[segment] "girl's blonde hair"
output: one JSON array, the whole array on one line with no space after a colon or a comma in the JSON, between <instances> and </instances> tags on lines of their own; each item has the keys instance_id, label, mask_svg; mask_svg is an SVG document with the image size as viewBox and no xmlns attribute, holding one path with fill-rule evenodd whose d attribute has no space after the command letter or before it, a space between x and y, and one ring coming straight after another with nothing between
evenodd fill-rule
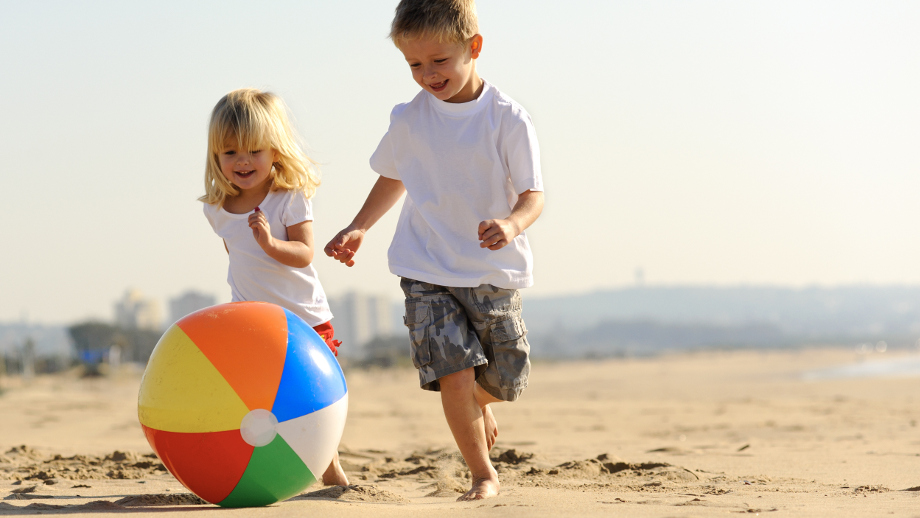
<instances>
[{"instance_id":1,"label":"girl's blonde hair","mask_svg":"<svg viewBox=\"0 0 920 518\"><path fill-rule=\"evenodd\" d=\"M274 94L253 89L240 89L228 93L217 103L212 112L209 126L207 160L205 175L205 193L198 201L222 206L227 197L239 195L239 191L221 172L219 156L229 139L236 140L240 150L254 150L269 147L278 154L278 160L274 162L271 174L272 183L271 190L301 190L307 198L311 198L320 182L315 163L302 150L287 115L287 110L281 98Z\"/></svg>"}]
</instances>

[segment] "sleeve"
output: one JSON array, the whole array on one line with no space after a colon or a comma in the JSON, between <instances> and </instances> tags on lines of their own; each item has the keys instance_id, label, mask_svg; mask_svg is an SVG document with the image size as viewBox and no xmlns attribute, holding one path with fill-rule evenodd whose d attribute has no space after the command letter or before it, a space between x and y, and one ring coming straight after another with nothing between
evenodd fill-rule
<instances>
[{"instance_id":1,"label":"sleeve","mask_svg":"<svg viewBox=\"0 0 920 518\"><path fill-rule=\"evenodd\" d=\"M369 162L372 170L385 177L396 180L401 180L399 173L396 167L396 161L394 151L394 123L405 108L405 105L398 105L391 111L390 120L390 125L387 132L383 137L371 157Z\"/></svg>"},{"instance_id":2,"label":"sleeve","mask_svg":"<svg viewBox=\"0 0 920 518\"><path fill-rule=\"evenodd\" d=\"M313 221L312 204L312 200L306 198L302 191L288 191L288 199L281 216L282 223L286 228L307 221Z\"/></svg>"},{"instance_id":3,"label":"sleeve","mask_svg":"<svg viewBox=\"0 0 920 518\"><path fill-rule=\"evenodd\" d=\"M532 121L528 114L522 110L516 113L511 126L503 141L502 152L506 167L515 190L519 194L529 190L538 191L543 191L542 171L540 161L540 152L536 134Z\"/></svg>"},{"instance_id":4,"label":"sleeve","mask_svg":"<svg viewBox=\"0 0 920 518\"><path fill-rule=\"evenodd\" d=\"M210 225L212 229L216 234L217 230L215 226L214 215L214 206L210 204L202 202L203 208L203 212Z\"/></svg>"}]
</instances>

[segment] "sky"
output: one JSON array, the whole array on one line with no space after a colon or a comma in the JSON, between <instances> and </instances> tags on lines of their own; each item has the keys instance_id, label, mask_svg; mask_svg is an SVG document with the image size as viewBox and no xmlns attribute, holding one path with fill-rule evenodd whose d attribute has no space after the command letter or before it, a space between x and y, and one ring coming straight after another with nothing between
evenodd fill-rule
<instances>
[{"instance_id":1,"label":"sky","mask_svg":"<svg viewBox=\"0 0 920 518\"><path fill-rule=\"evenodd\" d=\"M920 7L917 1L833 1L479 0L478 9L485 47L476 65L481 76L523 105L533 118L541 146L546 203L542 217L527 231L535 256L535 284L524 297L547 297L634 285L640 270L645 284L769 285L920 284ZM203 216L197 197L202 194L208 116L215 103L233 88L252 87L273 91L285 99L308 154L320 163L323 182L314 199L314 240L321 246L351 221L376 178L367 161L387 128L389 111L419 91L401 54L386 37L396 0L134 1L0 1L0 145L5 223L0 229L0 322L70 323L87 319L111 320L113 303L131 287L162 304L191 289L229 301L226 252ZM319 253L313 262L330 297L357 290L399 298L398 280L387 269L386 253L399 210L394 209L371 230L351 270Z\"/></svg>"}]
</instances>

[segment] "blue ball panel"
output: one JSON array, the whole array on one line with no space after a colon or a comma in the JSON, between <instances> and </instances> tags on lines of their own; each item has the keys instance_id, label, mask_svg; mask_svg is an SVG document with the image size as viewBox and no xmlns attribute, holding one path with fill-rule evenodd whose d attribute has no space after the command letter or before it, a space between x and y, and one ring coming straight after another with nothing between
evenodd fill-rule
<instances>
[{"instance_id":1,"label":"blue ball panel","mask_svg":"<svg viewBox=\"0 0 920 518\"><path fill-rule=\"evenodd\" d=\"M300 417L326 407L342 398L347 390L344 375L335 357L321 337L298 316L285 309L288 328L288 342L285 363L272 412L280 422Z\"/></svg>"}]
</instances>

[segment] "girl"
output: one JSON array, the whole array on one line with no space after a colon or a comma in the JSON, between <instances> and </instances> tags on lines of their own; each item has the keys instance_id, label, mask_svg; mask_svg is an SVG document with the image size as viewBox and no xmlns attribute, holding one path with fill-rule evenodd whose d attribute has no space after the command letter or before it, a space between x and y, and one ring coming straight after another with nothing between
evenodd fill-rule
<instances>
[{"instance_id":1,"label":"girl","mask_svg":"<svg viewBox=\"0 0 920 518\"><path fill-rule=\"evenodd\" d=\"M297 143L282 100L274 94L253 89L240 89L229 93L218 102L211 115L205 181L206 194L198 199L204 203L204 213L216 234L223 239L229 258L228 282L231 288L233 301L262 301L274 303L298 315L317 331L336 355L339 342L333 339L332 315L312 262L314 257L311 198L320 183L312 161L302 151ZM325 485L347 485L347 479L340 465L337 452L322 478Z\"/></svg>"}]
</instances>

